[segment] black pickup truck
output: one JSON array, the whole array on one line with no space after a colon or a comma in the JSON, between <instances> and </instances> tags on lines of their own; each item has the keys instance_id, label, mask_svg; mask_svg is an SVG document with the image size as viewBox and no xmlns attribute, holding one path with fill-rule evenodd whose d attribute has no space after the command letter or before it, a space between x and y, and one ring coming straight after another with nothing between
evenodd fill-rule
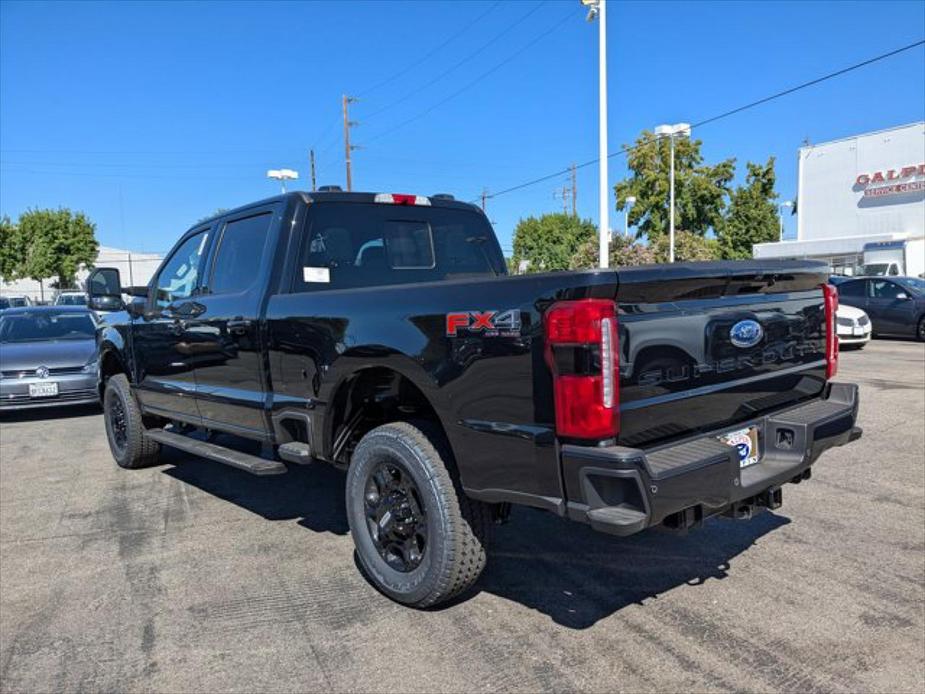
<instances>
[{"instance_id":1,"label":"black pickup truck","mask_svg":"<svg viewBox=\"0 0 925 694\"><path fill-rule=\"evenodd\" d=\"M346 469L346 510L359 561L372 583L393 599L419 608L447 600L473 584L486 564L486 545L492 524L505 519L512 504L531 505L622 537L655 526L684 530L720 513L738 518L781 505L781 485L808 479L821 452L857 439L858 388L832 381L839 360L834 320L838 297L821 264L806 261L697 263L509 276L500 247L483 212L448 196L316 192L288 194L236 209L195 225L183 235L146 288L122 288L117 270L100 267L89 278L90 305L131 297L123 312L110 315L99 331L100 385L109 444L118 465L130 469L156 463L160 445L170 446L260 475L286 473L287 465L324 461Z\"/></svg>"}]
</instances>

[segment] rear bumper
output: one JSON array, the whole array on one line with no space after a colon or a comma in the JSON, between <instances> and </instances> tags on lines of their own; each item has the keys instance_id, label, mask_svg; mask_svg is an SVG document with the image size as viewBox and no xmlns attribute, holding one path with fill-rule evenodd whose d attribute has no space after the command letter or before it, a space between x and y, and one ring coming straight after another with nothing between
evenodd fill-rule
<instances>
[{"instance_id":1,"label":"rear bumper","mask_svg":"<svg viewBox=\"0 0 925 694\"><path fill-rule=\"evenodd\" d=\"M595 529L618 535L629 535L659 524L677 528L691 527L709 516L725 513L739 517L749 517L755 510L780 506L782 484L809 479L811 466L826 449L846 444L860 437L861 431L856 425L858 406L858 388L855 384L829 383L823 398L668 446L644 450L617 446L597 448L569 445L561 447L562 469L569 495L567 514L571 519L590 523ZM741 469L736 450L717 440L716 435L756 425L763 454L760 463Z\"/></svg>"}]
</instances>

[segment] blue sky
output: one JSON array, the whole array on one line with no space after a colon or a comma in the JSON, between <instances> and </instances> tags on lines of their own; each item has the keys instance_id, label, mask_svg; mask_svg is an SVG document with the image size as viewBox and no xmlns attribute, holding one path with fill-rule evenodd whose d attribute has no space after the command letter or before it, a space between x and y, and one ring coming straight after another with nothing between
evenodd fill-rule
<instances>
[{"instance_id":1,"label":"blue sky","mask_svg":"<svg viewBox=\"0 0 925 694\"><path fill-rule=\"evenodd\" d=\"M27 208L65 206L85 211L98 225L97 237L104 245L164 252L191 223L220 207L230 207L274 194L279 188L264 177L267 168L297 168L307 188L309 147L318 151L319 183L344 184L340 99L344 92L362 97L350 115L357 120L354 189L420 193L449 192L470 201L485 188L497 191L597 156L597 26L587 24L578 0L352 2L306 3L1 3L0 8L0 212L14 217ZM610 0L608 37L611 152L657 123L700 120L925 37L925 2L616 3ZM817 142L925 119L925 50L917 49L700 129L706 161L736 156L741 177L746 160L778 159L778 190L785 199L795 194L796 150L805 138ZM490 200L488 210L505 249L519 217L562 208L552 193L563 177ZM579 214L597 220L597 168L593 165L579 172ZM622 156L610 160L611 184L627 174ZM622 215L613 213L612 226L622 227ZM795 218L787 220L788 235L795 233Z\"/></svg>"}]
</instances>

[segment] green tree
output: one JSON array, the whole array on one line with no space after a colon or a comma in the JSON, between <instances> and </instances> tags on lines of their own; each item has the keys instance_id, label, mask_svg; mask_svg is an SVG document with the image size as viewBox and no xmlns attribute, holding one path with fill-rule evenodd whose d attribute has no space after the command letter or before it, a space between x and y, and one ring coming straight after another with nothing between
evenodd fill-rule
<instances>
[{"instance_id":1,"label":"green tree","mask_svg":"<svg viewBox=\"0 0 925 694\"><path fill-rule=\"evenodd\" d=\"M716 229L722 251L724 257L730 259L744 259L752 257L752 246L756 243L776 241L779 235L779 222L777 218L775 200L778 196L774 189L776 180L774 167L775 159L771 156L765 165L747 162L748 172L745 185L737 188L732 192L728 213L722 222Z\"/></svg>"},{"instance_id":2,"label":"green tree","mask_svg":"<svg viewBox=\"0 0 925 694\"><path fill-rule=\"evenodd\" d=\"M652 132L644 130L628 153L627 164L633 175L616 184L617 209L624 210L627 197L634 196L637 200L630 210L629 223L638 227L637 236L645 235L652 243L669 232L670 170L670 144L668 138L656 138ZM715 165L704 164L700 150L702 141L678 136L675 140L675 167L676 229L684 229L701 236L721 222L730 183L735 172L735 159L726 159Z\"/></svg>"},{"instance_id":3,"label":"green tree","mask_svg":"<svg viewBox=\"0 0 925 694\"><path fill-rule=\"evenodd\" d=\"M675 262L707 261L720 259L722 257L720 245L717 239L703 237L690 231L676 231L675 238ZM654 245L654 252L658 263L667 263L669 259L669 249L670 243L668 234L658 237Z\"/></svg>"},{"instance_id":4,"label":"green tree","mask_svg":"<svg viewBox=\"0 0 925 694\"><path fill-rule=\"evenodd\" d=\"M518 268L522 260L528 261L527 272L537 272L568 269L572 257L581 245L590 239L596 238L597 226L589 220L584 220L572 215L561 213L553 213L519 220L513 236L513 267Z\"/></svg>"},{"instance_id":5,"label":"green tree","mask_svg":"<svg viewBox=\"0 0 925 694\"><path fill-rule=\"evenodd\" d=\"M37 280L56 276L59 289L72 286L77 270L81 265L92 266L98 251L98 244L95 238L95 225L81 212L74 213L64 207L57 210L43 209L30 210L20 215L12 236L12 249L13 257L11 278L27 277Z\"/></svg>"},{"instance_id":6,"label":"green tree","mask_svg":"<svg viewBox=\"0 0 925 694\"><path fill-rule=\"evenodd\" d=\"M3 216L0 220L0 277L6 280L14 278L19 259L23 254L19 249L22 238L18 233L16 227L7 216Z\"/></svg>"},{"instance_id":7,"label":"green tree","mask_svg":"<svg viewBox=\"0 0 925 694\"><path fill-rule=\"evenodd\" d=\"M613 267L652 264L656 262L656 255L653 249L623 235L617 235L612 239L609 250L610 266ZM570 269L588 269L598 267L598 239L594 238L583 243L573 256L570 262Z\"/></svg>"}]
</instances>

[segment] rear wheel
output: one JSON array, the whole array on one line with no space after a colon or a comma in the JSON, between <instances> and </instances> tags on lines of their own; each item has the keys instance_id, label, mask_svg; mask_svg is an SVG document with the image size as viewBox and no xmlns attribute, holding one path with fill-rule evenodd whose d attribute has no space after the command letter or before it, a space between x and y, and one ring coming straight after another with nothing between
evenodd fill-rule
<instances>
[{"instance_id":1,"label":"rear wheel","mask_svg":"<svg viewBox=\"0 0 925 694\"><path fill-rule=\"evenodd\" d=\"M486 547L491 526L490 506L468 499L453 478L446 462L448 458L438 437L408 423L398 422L377 427L364 436L354 451L346 483L347 514L359 561L366 575L379 590L398 602L423 608L445 601L468 589L481 574L487 560Z\"/></svg>"},{"instance_id":2,"label":"rear wheel","mask_svg":"<svg viewBox=\"0 0 925 694\"><path fill-rule=\"evenodd\" d=\"M109 378L106 384L103 401L104 417L108 442L113 456L118 465L124 468L134 469L158 464L160 445L146 437L142 414L132 394L128 380L124 374L115 374Z\"/></svg>"},{"instance_id":3,"label":"rear wheel","mask_svg":"<svg viewBox=\"0 0 925 694\"><path fill-rule=\"evenodd\" d=\"M917 329L917 337L919 341L925 341L925 315L919 321Z\"/></svg>"}]
</instances>

